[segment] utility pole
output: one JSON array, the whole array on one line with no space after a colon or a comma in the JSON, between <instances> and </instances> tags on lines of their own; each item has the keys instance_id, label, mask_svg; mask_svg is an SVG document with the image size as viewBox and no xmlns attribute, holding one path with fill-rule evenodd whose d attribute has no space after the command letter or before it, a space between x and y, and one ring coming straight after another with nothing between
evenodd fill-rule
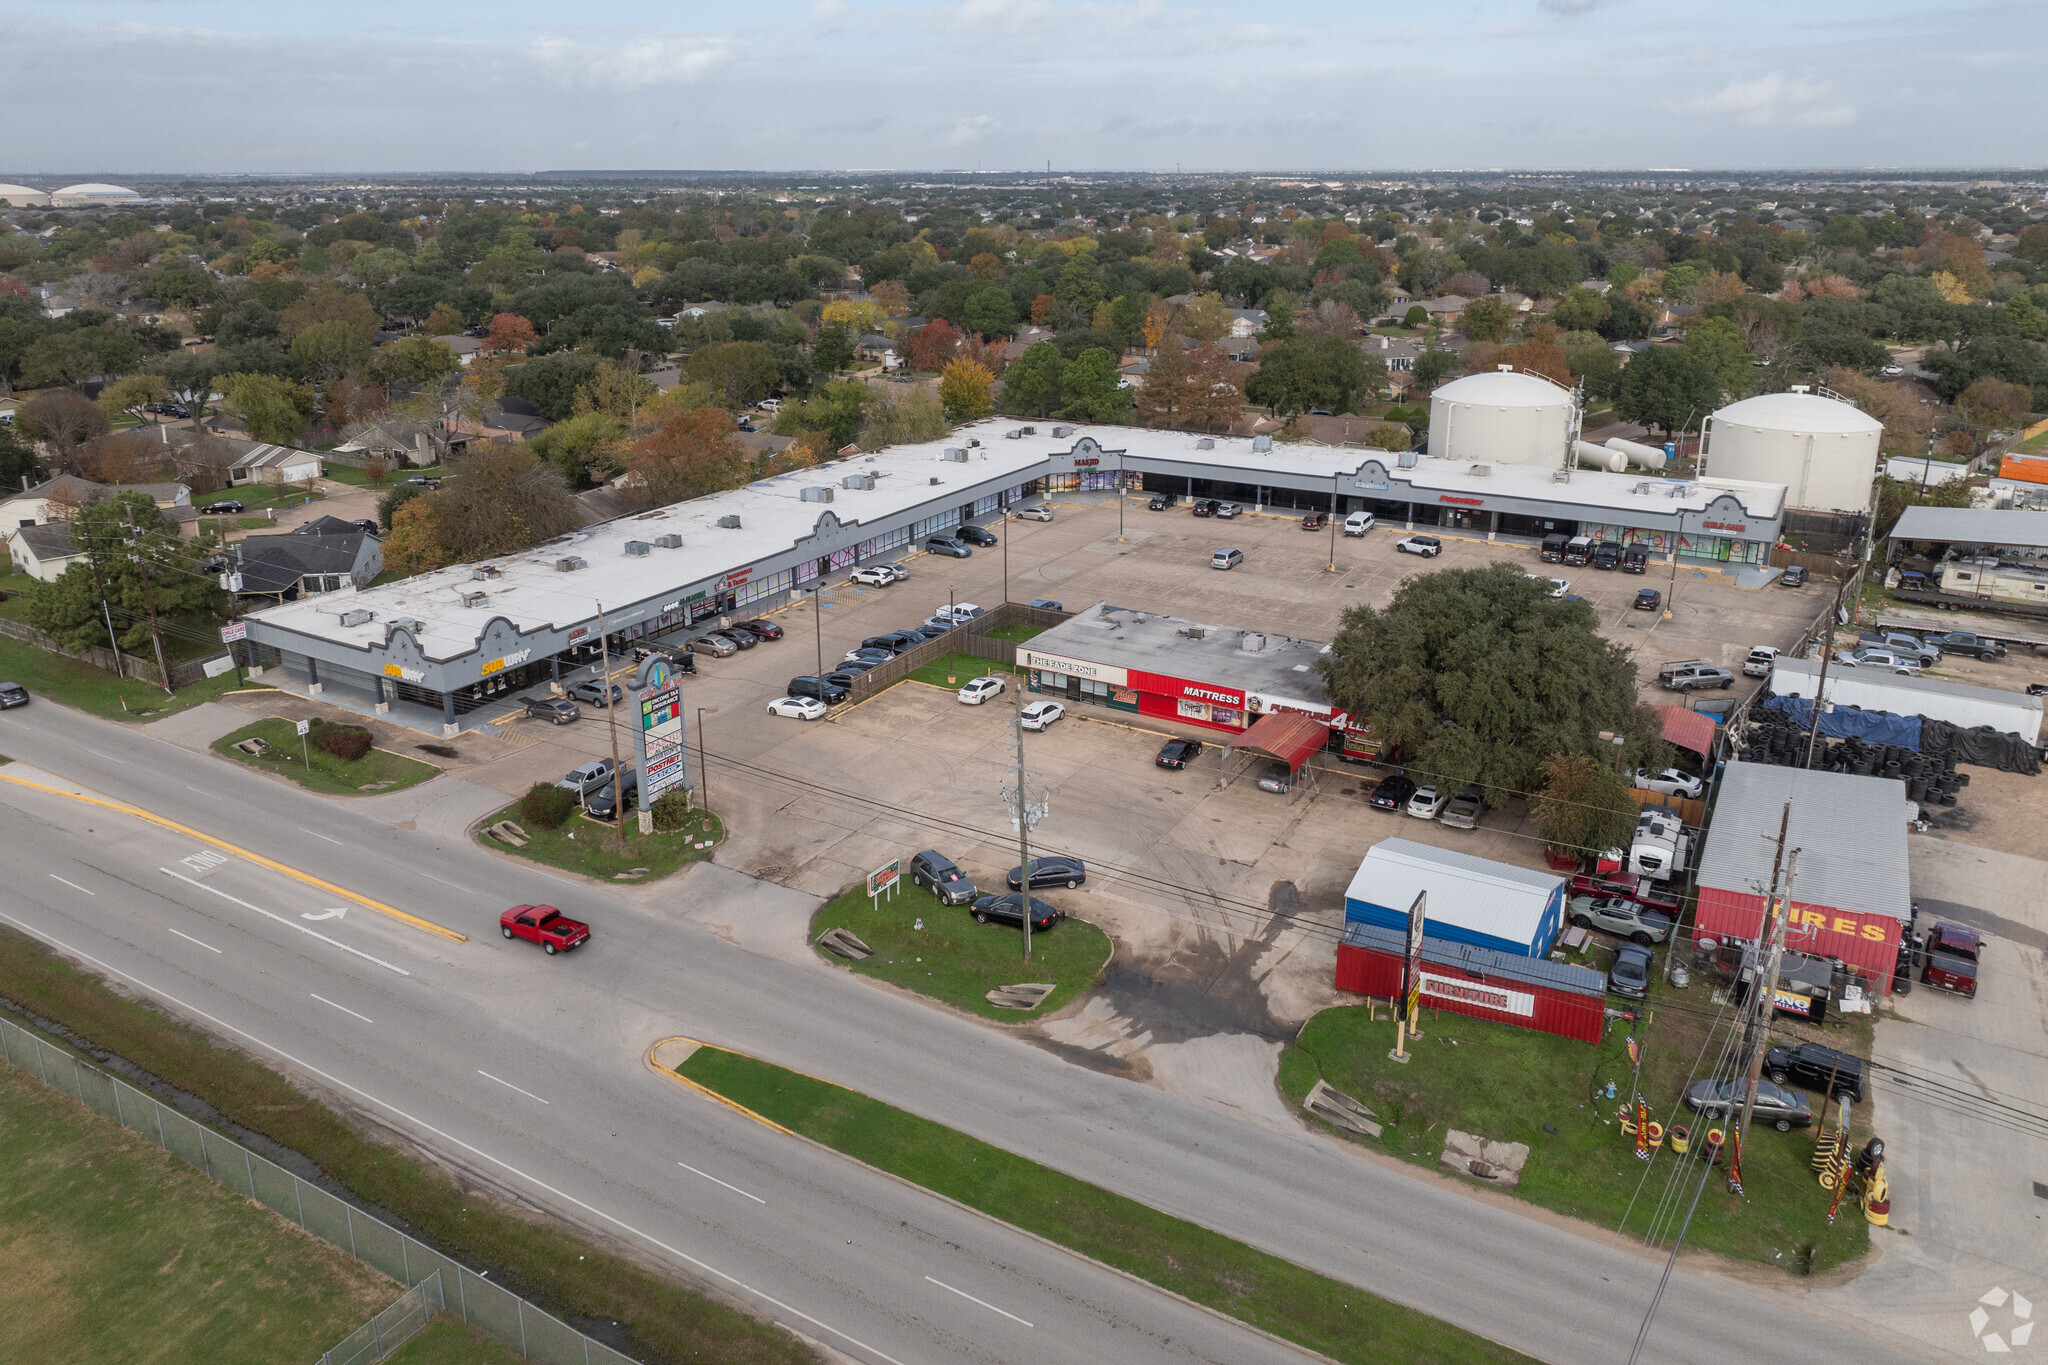
<instances>
[{"instance_id":1,"label":"utility pole","mask_svg":"<svg viewBox=\"0 0 2048 1365\"><path fill-rule=\"evenodd\" d=\"M822 594L824 587L823 575L821 572L817 586L813 589L814 611L814 626L817 654L817 675L820 689L820 700L824 700L824 672L822 658Z\"/></svg>"},{"instance_id":2,"label":"utility pole","mask_svg":"<svg viewBox=\"0 0 2048 1365\"><path fill-rule=\"evenodd\" d=\"M1838 562L1838 573L1842 575L1824 627L1821 667L1813 700L1813 709L1802 767L1811 768L1817 745L1818 728L1824 703L1828 670L1833 651L1833 642L1836 624L1849 579L1846 567Z\"/></svg>"},{"instance_id":3,"label":"utility pole","mask_svg":"<svg viewBox=\"0 0 2048 1365\"><path fill-rule=\"evenodd\" d=\"M96 539L91 533L88 525L86 544L88 559L95 582L95 587L102 603L103 613L116 662L115 676L120 677L125 674L125 662L121 654L111 615L107 593L101 569ZM24 475L24 487L27 481Z\"/></svg>"},{"instance_id":4,"label":"utility pole","mask_svg":"<svg viewBox=\"0 0 2048 1365\"><path fill-rule=\"evenodd\" d=\"M1338 491L1339 475L1333 472L1332 480L1333 484L1330 517L1330 554L1327 571L1333 573L1337 571L1334 559L1339 512L1340 496Z\"/></svg>"},{"instance_id":5,"label":"utility pole","mask_svg":"<svg viewBox=\"0 0 2048 1365\"><path fill-rule=\"evenodd\" d=\"M1125 492L1124 465L1125 453L1119 450L1118 483L1117 487L1118 497L1119 527L1117 541L1122 544L1125 540Z\"/></svg>"},{"instance_id":6,"label":"utility pole","mask_svg":"<svg viewBox=\"0 0 2048 1365\"><path fill-rule=\"evenodd\" d=\"M1016 761L1014 767L1016 782L1016 815L1019 836L1021 916L1023 933L1023 956L1026 961L1030 961L1032 908L1030 877L1031 862L1029 848L1030 815L1026 784L1025 751L1025 733L1022 722L1025 675L1019 674L1016 679L1014 717Z\"/></svg>"},{"instance_id":7,"label":"utility pole","mask_svg":"<svg viewBox=\"0 0 2048 1365\"><path fill-rule=\"evenodd\" d=\"M1774 1004L1784 943L1785 915L1791 881L1796 872L1798 850L1792 850L1788 863L1786 848L1791 801L1788 797L1782 810L1765 919L1758 942L1759 949L1769 940L1768 959L1759 978L1752 983L1751 1016L1747 1025L1747 1078L1739 1124L1733 1125L1739 1161L1740 1142L1750 1126L1764 1058L1764 1044ZM1782 887L1779 878L1781 869L1787 873Z\"/></svg>"},{"instance_id":8,"label":"utility pole","mask_svg":"<svg viewBox=\"0 0 2048 1365\"><path fill-rule=\"evenodd\" d=\"M606 843L623 852L627 838L625 817L626 794L623 774L620 767L618 739L615 718L617 707L610 703L609 639L602 605L599 601L596 605L600 632L601 663L600 686L606 689L607 727L610 741L614 795L614 815L617 828L613 834L606 836ZM627 689L627 699L631 699L631 692Z\"/></svg>"},{"instance_id":9,"label":"utility pole","mask_svg":"<svg viewBox=\"0 0 2048 1365\"><path fill-rule=\"evenodd\" d=\"M131 512L125 512L126 519L132 536L130 543L135 553L137 568L144 589L145 605L150 621L155 652L159 663L162 684L167 695L175 695L163 649L161 629L154 607L152 579L147 560L142 551L142 533L135 528Z\"/></svg>"}]
</instances>

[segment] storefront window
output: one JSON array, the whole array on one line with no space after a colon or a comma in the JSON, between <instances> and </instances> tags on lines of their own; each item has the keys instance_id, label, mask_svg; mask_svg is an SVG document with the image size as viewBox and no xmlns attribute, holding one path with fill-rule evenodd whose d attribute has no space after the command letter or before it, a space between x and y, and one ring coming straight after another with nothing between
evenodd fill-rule
<instances>
[{"instance_id":1,"label":"storefront window","mask_svg":"<svg viewBox=\"0 0 2048 1365\"><path fill-rule=\"evenodd\" d=\"M1212 709L1209 703L1183 698L1178 703L1178 713L1181 718L1206 722L1210 721Z\"/></svg>"}]
</instances>

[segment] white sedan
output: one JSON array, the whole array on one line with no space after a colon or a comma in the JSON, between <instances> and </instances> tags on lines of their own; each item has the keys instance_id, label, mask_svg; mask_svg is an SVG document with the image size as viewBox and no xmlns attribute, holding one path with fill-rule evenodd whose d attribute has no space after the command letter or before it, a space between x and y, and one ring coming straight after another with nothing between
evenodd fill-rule
<instances>
[{"instance_id":1,"label":"white sedan","mask_svg":"<svg viewBox=\"0 0 2048 1365\"><path fill-rule=\"evenodd\" d=\"M1449 789L1431 784L1418 788L1411 797L1406 808L1406 814L1420 819L1431 820L1437 818L1449 804L1451 797Z\"/></svg>"},{"instance_id":2,"label":"white sedan","mask_svg":"<svg viewBox=\"0 0 2048 1365\"><path fill-rule=\"evenodd\" d=\"M1052 507L1046 504L1038 504L1017 509L1016 514L1020 519L1030 519L1039 521L1048 522L1054 519L1054 515Z\"/></svg>"},{"instance_id":3,"label":"white sedan","mask_svg":"<svg viewBox=\"0 0 2048 1365\"><path fill-rule=\"evenodd\" d=\"M1703 780L1675 768L1668 768L1654 774L1644 770L1635 770L1630 781L1635 788L1654 791L1661 794L1695 798L1701 797L1703 790Z\"/></svg>"},{"instance_id":4,"label":"white sedan","mask_svg":"<svg viewBox=\"0 0 2048 1365\"><path fill-rule=\"evenodd\" d=\"M1524 577L1536 583L1551 585L1548 595L1555 599L1562 599L1570 592L1571 584L1569 580L1530 573L1525 573Z\"/></svg>"},{"instance_id":5,"label":"white sedan","mask_svg":"<svg viewBox=\"0 0 2048 1365\"><path fill-rule=\"evenodd\" d=\"M983 676L972 679L958 690L957 697L962 704L973 705L980 705L990 698L1003 692L1005 685L1002 679L991 676Z\"/></svg>"},{"instance_id":6,"label":"white sedan","mask_svg":"<svg viewBox=\"0 0 2048 1365\"><path fill-rule=\"evenodd\" d=\"M1023 709L1021 720L1024 729L1042 731L1065 715L1064 705L1058 702L1042 701L1030 704Z\"/></svg>"},{"instance_id":7,"label":"white sedan","mask_svg":"<svg viewBox=\"0 0 2048 1365\"><path fill-rule=\"evenodd\" d=\"M793 718L806 721L819 719L827 714L828 708L822 701L812 697L787 696L769 702L766 708L769 714Z\"/></svg>"},{"instance_id":8,"label":"white sedan","mask_svg":"<svg viewBox=\"0 0 2048 1365\"><path fill-rule=\"evenodd\" d=\"M887 586L895 581L895 574L886 566L869 566L857 570L848 577L850 582L871 586Z\"/></svg>"}]
</instances>

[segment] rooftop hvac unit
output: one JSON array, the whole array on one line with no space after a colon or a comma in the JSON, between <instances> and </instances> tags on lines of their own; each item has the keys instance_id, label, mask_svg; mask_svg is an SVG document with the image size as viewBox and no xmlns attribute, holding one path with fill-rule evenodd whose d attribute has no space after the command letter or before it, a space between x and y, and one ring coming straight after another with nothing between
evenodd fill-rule
<instances>
[{"instance_id":1,"label":"rooftop hvac unit","mask_svg":"<svg viewBox=\"0 0 2048 1365\"><path fill-rule=\"evenodd\" d=\"M629 540L622 545L624 554L631 557L645 557L650 553L651 547L647 541Z\"/></svg>"},{"instance_id":2,"label":"rooftop hvac unit","mask_svg":"<svg viewBox=\"0 0 2048 1365\"><path fill-rule=\"evenodd\" d=\"M1005 433L1005 439L1009 439L1013 440L1020 439L1025 435L1027 429L1021 428L1015 428Z\"/></svg>"},{"instance_id":3,"label":"rooftop hvac unit","mask_svg":"<svg viewBox=\"0 0 2048 1365\"><path fill-rule=\"evenodd\" d=\"M1255 436L1252 442L1252 449L1254 453L1263 453L1270 452L1273 447L1272 437L1268 434Z\"/></svg>"},{"instance_id":4,"label":"rooftop hvac unit","mask_svg":"<svg viewBox=\"0 0 2048 1365\"><path fill-rule=\"evenodd\" d=\"M726 515L718 518L716 524L719 528L728 529L741 529L741 518L736 515Z\"/></svg>"},{"instance_id":5,"label":"rooftop hvac unit","mask_svg":"<svg viewBox=\"0 0 2048 1365\"><path fill-rule=\"evenodd\" d=\"M471 579L481 581L495 579L501 577L501 572L495 565L478 565L471 569Z\"/></svg>"},{"instance_id":6,"label":"rooftop hvac unit","mask_svg":"<svg viewBox=\"0 0 2048 1365\"><path fill-rule=\"evenodd\" d=\"M964 448L950 447L944 450L944 460L948 462L956 462L963 463L967 461L967 453Z\"/></svg>"},{"instance_id":7,"label":"rooftop hvac unit","mask_svg":"<svg viewBox=\"0 0 2048 1365\"><path fill-rule=\"evenodd\" d=\"M842 485L849 490L872 490L875 486L875 476L871 473L860 473L846 476L842 480Z\"/></svg>"},{"instance_id":8,"label":"rooftop hvac unit","mask_svg":"<svg viewBox=\"0 0 2048 1365\"><path fill-rule=\"evenodd\" d=\"M391 619L387 624L387 641L392 633L402 630L409 631L416 639L425 632L425 623L417 618L401 618Z\"/></svg>"},{"instance_id":9,"label":"rooftop hvac unit","mask_svg":"<svg viewBox=\"0 0 2048 1365\"><path fill-rule=\"evenodd\" d=\"M1477 478L1490 477L1492 467L1488 464L1474 464L1469 467L1469 476Z\"/></svg>"},{"instance_id":10,"label":"rooftop hvac unit","mask_svg":"<svg viewBox=\"0 0 2048 1365\"><path fill-rule=\"evenodd\" d=\"M674 549L682 547L683 539L678 533L667 533L653 538L652 544L658 547Z\"/></svg>"},{"instance_id":11,"label":"rooftop hvac unit","mask_svg":"<svg viewBox=\"0 0 2048 1365\"><path fill-rule=\"evenodd\" d=\"M464 607L472 609L481 608L488 605L489 595L482 591L460 593L461 602Z\"/></svg>"},{"instance_id":12,"label":"rooftop hvac unit","mask_svg":"<svg viewBox=\"0 0 2048 1365\"><path fill-rule=\"evenodd\" d=\"M1634 495L1648 496L1652 490L1652 484L1646 480L1635 485L1631 491Z\"/></svg>"},{"instance_id":13,"label":"rooftop hvac unit","mask_svg":"<svg viewBox=\"0 0 2048 1365\"><path fill-rule=\"evenodd\" d=\"M341 612L339 618L341 627L352 627L368 623L374 619L375 612L365 609L358 608Z\"/></svg>"},{"instance_id":14,"label":"rooftop hvac unit","mask_svg":"<svg viewBox=\"0 0 2048 1365\"><path fill-rule=\"evenodd\" d=\"M932 486L938 486L942 484L942 480L936 476L932 476L929 480L929 484Z\"/></svg>"},{"instance_id":15,"label":"rooftop hvac unit","mask_svg":"<svg viewBox=\"0 0 2048 1365\"><path fill-rule=\"evenodd\" d=\"M1412 449L1398 453L1397 468L1411 469L1417 467L1419 457L1417 452Z\"/></svg>"},{"instance_id":16,"label":"rooftop hvac unit","mask_svg":"<svg viewBox=\"0 0 2048 1365\"><path fill-rule=\"evenodd\" d=\"M1560 469L1552 472L1553 482L1561 484L1571 482L1572 471L1568 469Z\"/></svg>"},{"instance_id":17,"label":"rooftop hvac unit","mask_svg":"<svg viewBox=\"0 0 2048 1365\"><path fill-rule=\"evenodd\" d=\"M1262 652L1266 645L1266 638L1264 634L1256 632L1247 632L1242 635L1240 642L1240 649L1248 653Z\"/></svg>"},{"instance_id":18,"label":"rooftop hvac unit","mask_svg":"<svg viewBox=\"0 0 2048 1365\"><path fill-rule=\"evenodd\" d=\"M1071 436L1075 429L1069 425L1057 425L1051 428L1051 436L1056 439Z\"/></svg>"},{"instance_id":19,"label":"rooftop hvac unit","mask_svg":"<svg viewBox=\"0 0 2048 1365\"><path fill-rule=\"evenodd\" d=\"M1196 448L1200 450L1212 450L1216 447L1213 438L1203 437L1196 442Z\"/></svg>"},{"instance_id":20,"label":"rooftop hvac unit","mask_svg":"<svg viewBox=\"0 0 2048 1365\"><path fill-rule=\"evenodd\" d=\"M970 448L979 447L981 443L978 438L970 438L968 445Z\"/></svg>"},{"instance_id":21,"label":"rooftop hvac unit","mask_svg":"<svg viewBox=\"0 0 2048 1365\"><path fill-rule=\"evenodd\" d=\"M1178 633L1190 639L1199 640L1205 638L1206 631L1205 627L1197 626L1191 626Z\"/></svg>"},{"instance_id":22,"label":"rooftop hvac unit","mask_svg":"<svg viewBox=\"0 0 2048 1365\"><path fill-rule=\"evenodd\" d=\"M800 491L800 501L812 503L829 503L834 501L835 491L831 486L816 485L803 487Z\"/></svg>"},{"instance_id":23,"label":"rooftop hvac unit","mask_svg":"<svg viewBox=\"0 0 2048 1365\"><path fill-rule=\"evenodd\" d=\"M567 556L555 560L556 571L565 573L577 571L587 567L587 561L579 556Z\"/></svg>"}]
</instances>

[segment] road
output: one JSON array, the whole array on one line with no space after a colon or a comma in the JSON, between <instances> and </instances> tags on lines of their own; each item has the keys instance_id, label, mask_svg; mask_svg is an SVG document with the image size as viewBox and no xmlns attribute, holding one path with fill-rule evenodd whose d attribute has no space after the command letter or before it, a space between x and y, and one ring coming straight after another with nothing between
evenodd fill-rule
<instances>
[{"instance_id":1,"label":"road","mask_svg":"<svg viewBox=\"0 0 2048 1365\"><path fill-rule=\"evenodd\" d=\"M275 1058L313 1088L419 1142L477 1178L725 1290L860 1361L1300 1361L1301 1353L809 1145L777 1137L650 1074L642 1057L652 1041L677 1033L718 1042L831 1078L1555 1362L1625 1361L1662 1264L1606 1240L1363 1158L1331 1140L1275 1130L1071 1065L1025 1043L830 970L730 943L692 922L708 906L726 923L802 913L808 901L707 865L672 887L614 892L499 860L423 817L410 829L126 728L41 703L0 717L0 753L53 774L471 935L457 945L359 907L316 920L343 900L171 830L13 784L0 784L11 835L0 846L0 915L186 1015ZM1798 1293L1681 1268L1666 1296L1643 1360L1719 1362L1756 1351L1756 1324L1853 1349L1867 1362L1943 1358L1863 1323L1855 1300L1833 1291ZM500 908L549 899L595 925L593 943L559 960L494 934Z\"/></svg>"}]
</instances>

